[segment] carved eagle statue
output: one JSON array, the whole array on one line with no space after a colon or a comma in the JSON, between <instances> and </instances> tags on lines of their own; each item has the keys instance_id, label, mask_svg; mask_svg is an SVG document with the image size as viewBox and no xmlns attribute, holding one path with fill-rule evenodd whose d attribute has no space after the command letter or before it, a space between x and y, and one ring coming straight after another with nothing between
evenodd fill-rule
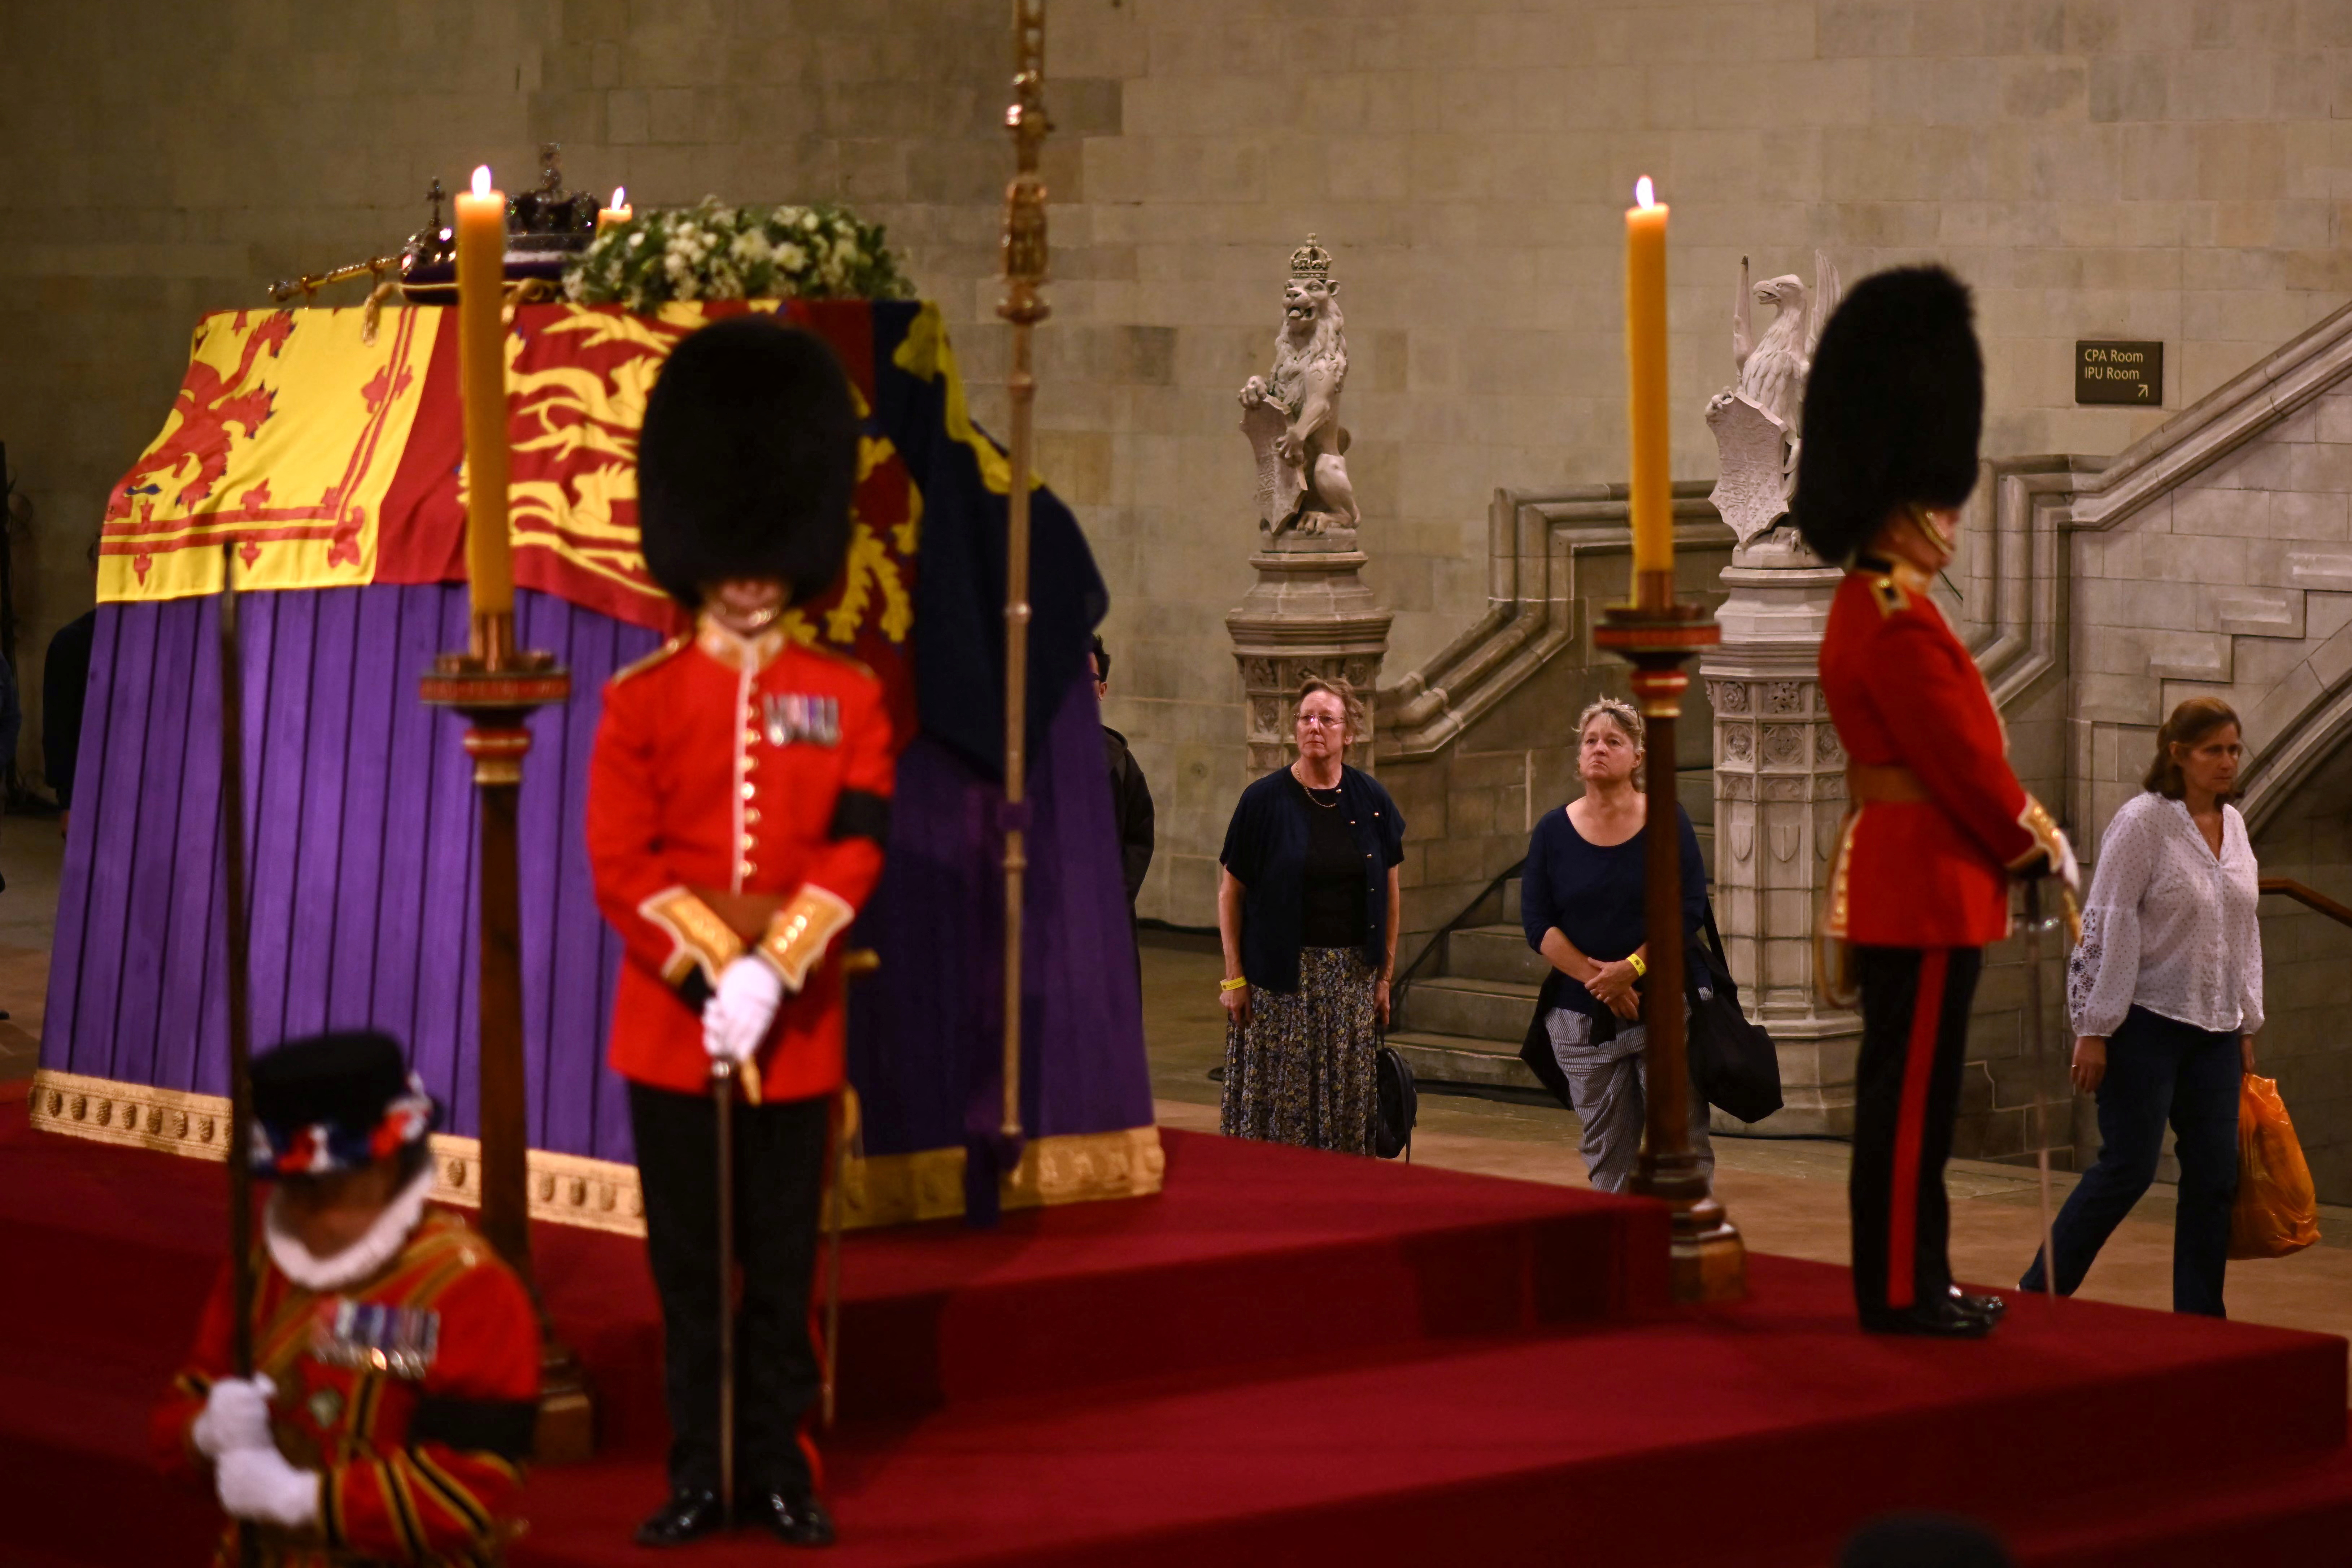
<instances>
[{"instance_id":1,"label":"carved eagle statue","mask_svg":"<svg viewBox=\"0 0 2352 1568\"><path fill-rule=\"evenodd\" d=\"M1838 304L1840 279L1824 252L1815 252L1815 282L1810 289L1797 274L1781 275L1751 288L1748 258L1742 258L1732 330L1737 381L1709 402L1706 418L1717 444L1720 474L1712 499L1744 546L1786 513L1801 439L1800 423L1806 379L1823 323ZM1775 306L1777 313L1760 342L1754 338L1750 300Z\"/></svg>"},{"instance_id":2,"label":"carved eagle statue","mask_svg":"<svg viewBox=\"0 0 2352 1568\"><path fill-rule=\"evenodd\" d=\"M1821 325L1836 303L1837 279L1825 257L1816 255L1816 289L1811 292L1797 274L1781 275L1750 288L1744 257L1734 324L1735 362L1738 372L1738 393L1778 419L1792 438L1798 437L1805 378ZM1759 342L1753 340L1749 300L1775 305L1778 313Z\"/></svg>"}]
</instances>

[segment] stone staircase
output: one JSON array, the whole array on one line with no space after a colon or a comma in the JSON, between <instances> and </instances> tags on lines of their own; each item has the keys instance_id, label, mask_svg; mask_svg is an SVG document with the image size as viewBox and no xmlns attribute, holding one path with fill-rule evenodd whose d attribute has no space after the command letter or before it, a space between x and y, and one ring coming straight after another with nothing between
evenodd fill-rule
<instances>
[{"instance_id":1,"label":"stone staircase","mask_svg":"<svg viewBox=\"0 0 2352 1568\"><path fill-rule=\"evenodd\" d=\"M1516 869L1479 899L1458 922L1438 936L1421 974L1411 977L1387 1043L1405 1058L1418 1079L1440 1082L1541 1090L1543 1085L1517 1058L1548 965L1528 944L1520 922L1520 886Z\"/></svg>"}]
</instances>

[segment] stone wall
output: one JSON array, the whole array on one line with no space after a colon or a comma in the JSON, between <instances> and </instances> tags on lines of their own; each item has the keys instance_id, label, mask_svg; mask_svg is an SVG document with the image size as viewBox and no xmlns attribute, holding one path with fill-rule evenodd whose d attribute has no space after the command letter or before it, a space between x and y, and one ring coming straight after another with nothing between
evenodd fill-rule
<instances>
[{"instance_id":1,"label":"stone wall","mask_svg":"<svg viewBox=\"0 0 2352 1568\"><path fill-rule=\"evenodd\" d=\"M1849 280L1891 260L1940 256L1978 286L1991 374L1988 451L2117 451L2161 415L2073 406L2069 353L2077 336L2164 339L2169 405L2179 407L2332 307L2352 285L2340 215L2352 11L2335 0L1744 0L1696 5L1376 0L1342 14L1306 0L1055 0L1048 43L1056 314L1041 333L1043 468L1080 510L1111 586L1118 679L1109 709L1161 795L1170 872L1154 871L1141 911L1193 924L1212 917L1199 867L1243 778L1238 686L1220 622L1247 586L1249 471L1232 393L1269 355L1285 258L1311 228L1334 253L1353 335L1348 414L1372 580L1397 614L1390 677L1412 668L1484 610L1483 506L1496 485L1532 489L1620 478L1623 448L1617 214L1637 173L1654 174L1673 205L1676 471L1710 477L1703 400L1729 377L1727 320L1739 256L1770 277L1828 247ZM991 316L1007 51L1003 0L389 0L366 7L98 0L0 11L0 53L18 66L0 106L0 431L30 499L27 686L47 633L88 603L84 550L108 485L162 423L198 310L256 302L269 278L377 253L417 224L428 178L454 184L477 161L520 171L540 138L559 138L580 184L627 184L639 205L839 196L887 223L926 291L946 303L985 419L1001 413L1002 337Z\"/></svg>"},{"instance_id":2,"label":"stone wall","mask_svg":"<svg viewBox=\"0 0 2352 1568\"><path fill-rule=\"evenodd\" d=\"M2278 894L2262 900L2267 1025L2257 1043L2257 1072L2277 1079L2324 1202L2352 1203L2352 930ZM2352 904L2352 744L2346 744L2264 826L2253 843L2264 876L2296 879L2340 903Z\"/></svg>"}]
</instances>

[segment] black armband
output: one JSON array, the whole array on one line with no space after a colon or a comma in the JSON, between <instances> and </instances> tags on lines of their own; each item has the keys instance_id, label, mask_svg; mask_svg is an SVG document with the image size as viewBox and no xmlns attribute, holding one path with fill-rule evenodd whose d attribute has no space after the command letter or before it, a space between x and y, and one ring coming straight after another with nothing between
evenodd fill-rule
<instances>
[{"instance_id":1,"label":"black armband","mask_svg":"<svg viewBox=\"0 0 2352 1568\"><path fill-rule=\"evenodd\" d=\"M474 1399L428 1394L418 1401L408 1427L409 1444L437 1443L460 1451L488 1451L516 1464L529 1458L533 1449L538 1409L536 1400Z\"/></svg>"},{"instance_id":2,"label":"black armband","mask_svg":"<svg viewBox=\"0 0 2352 1568\"><path fill-rule=\"evenodd\" d=\"M845 789L839 794L827 835L834 842L862 836L882 845L887 845L890 820L890 803L887 797L861 790Z\"/></svg>"}]
</instances>

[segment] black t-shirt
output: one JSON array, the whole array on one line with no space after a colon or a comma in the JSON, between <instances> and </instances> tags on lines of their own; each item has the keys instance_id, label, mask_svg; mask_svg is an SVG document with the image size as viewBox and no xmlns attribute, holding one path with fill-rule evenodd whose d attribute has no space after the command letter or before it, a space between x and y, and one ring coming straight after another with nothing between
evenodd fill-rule
<instances>
[{"instance_id":1,"label":"black t-shirt","mask_svg":"<svg viewBox=\"0 0 2352 1568\"><path fill-rule=\"evenodd\" d=\"M1361 852L1339 805L1339 790L1309 791L1292 775L1292 783L1308 816L1309 831L1304 868L1302 947L1354 948L1366 942L1366 890Z\"/></svg>"}]
</instances>

